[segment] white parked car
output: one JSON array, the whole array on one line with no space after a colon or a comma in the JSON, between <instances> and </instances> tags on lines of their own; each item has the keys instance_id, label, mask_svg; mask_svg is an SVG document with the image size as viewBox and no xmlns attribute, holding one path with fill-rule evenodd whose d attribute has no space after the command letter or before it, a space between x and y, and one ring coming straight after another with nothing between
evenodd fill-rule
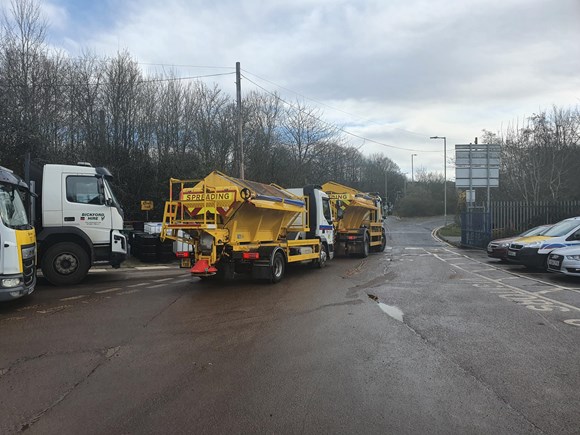
<instances>
[{"instance_id":1,"label":"white parked car","mask_svg":"<svg viewBox=\"0 0 580 435\"><path fill-rule=\"evenodd\" d=\"M580 247L578 246L555 249L549 254L547 262L547 270L551 272L556 272L571 276L580 276Z\"/></svg>"},{"instance_id":2,"label":"white parked car","mask_svg":"<svg viewBox=\"0 0 580 435\"><path fill-rule=\"evenodd\" d=\"M525 237L514 241L509 245L507 260L521 264L529 268L543 269L547 269L547 257L553 250L570 246L580 246L580 216L560 221L544 232L539 236Z\"/></svg>"}]
</instances>

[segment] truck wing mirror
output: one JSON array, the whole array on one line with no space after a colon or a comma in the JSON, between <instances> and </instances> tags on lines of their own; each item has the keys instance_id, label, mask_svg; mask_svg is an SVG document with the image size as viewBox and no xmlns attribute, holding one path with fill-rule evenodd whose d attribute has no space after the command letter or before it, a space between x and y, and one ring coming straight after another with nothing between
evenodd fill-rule
<instances>
[{"instance_id":1,"label":"truck wing mirror","mask_svg":"<svg viewBox=\"0 0 580 435\"><path fill-rule=\"evenodd\" d=\"M337 210L337 219L343 219L344 215L344 212L342 208L338 207Z\"/></svg>"}]
</instances>

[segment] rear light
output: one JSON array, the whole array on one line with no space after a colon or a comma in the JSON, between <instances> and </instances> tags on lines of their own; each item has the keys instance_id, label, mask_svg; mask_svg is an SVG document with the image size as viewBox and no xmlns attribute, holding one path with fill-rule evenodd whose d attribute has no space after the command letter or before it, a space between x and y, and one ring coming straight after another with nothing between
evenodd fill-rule
<instances>
[{"instance_id":1,"label":"rear light","mask_svg":"<svg viewBox=\"0 0 580 435\"><path fill-rule=\"evenodd\" d=\"M348 236L348 240L356 240L356 236Z\"/></svg>"},{"instance_id":2,"label":"rear light","mask_svg":"<svg viewBox=\"0 0 580 435\"><path fill-rule=\"evenodd\" d=\"M258 252L245 252L242 254L242 258L245 260L258 260L260 257Z\"/></svg>"},{"instance_id":3,"label":"rear light","mask_svg":"<svg viewBox=\"0 0 580 435\"><path fill-rule=\"evenodd\" d=\"M176 252L176 257L179 258L189 258L190 256L190 252L186 251L179 251L181 252Z\"/></svg>"}]
</instances>

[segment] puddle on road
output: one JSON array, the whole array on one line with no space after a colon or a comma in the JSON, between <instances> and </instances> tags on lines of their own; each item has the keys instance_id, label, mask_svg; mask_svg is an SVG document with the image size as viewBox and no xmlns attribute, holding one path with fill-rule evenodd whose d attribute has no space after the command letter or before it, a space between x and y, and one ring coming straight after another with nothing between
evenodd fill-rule
<instances>
[{"instance_id":1,"label":"puddle on road","mask_svg":"<svg viewBox=\"0 0 580 435\"><path fill-rule=\"evenodd\" d=\"M403 322L403 317L404 313L397 307L396 306L392 306L379 302L378 304L381 309L388 315L398 321Z\"/></svg>"},{"instance_id":2,"label":"puddle on road","mask_svg":"<svg viewBox=\"0 0 580 435\"><path fill-rule=\"evenodd\" d=\"M398 307L385 304L385 303L380 302L377 296L372 294L368 294L368 297L376 302L381 310L391 317L400 322L404 322L403 318L404 314Z\"/></svg>"}]
</instances>

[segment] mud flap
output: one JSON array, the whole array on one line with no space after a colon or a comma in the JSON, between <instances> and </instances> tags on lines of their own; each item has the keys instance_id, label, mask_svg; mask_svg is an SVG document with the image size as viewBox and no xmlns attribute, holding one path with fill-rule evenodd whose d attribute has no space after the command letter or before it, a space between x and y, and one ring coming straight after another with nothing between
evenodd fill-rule
<instances>
[{"instance_id":1,"label":"mud flap","mask_svg":"<svg viewBox=\"0 0 580 435\"><path fill-rule=\"evenodd\" d=\"M257 262L252 265L252 278L258 280L270 280L272 277L272 266L268 263L259 263Z\"/></svg>"}]
</instances>

